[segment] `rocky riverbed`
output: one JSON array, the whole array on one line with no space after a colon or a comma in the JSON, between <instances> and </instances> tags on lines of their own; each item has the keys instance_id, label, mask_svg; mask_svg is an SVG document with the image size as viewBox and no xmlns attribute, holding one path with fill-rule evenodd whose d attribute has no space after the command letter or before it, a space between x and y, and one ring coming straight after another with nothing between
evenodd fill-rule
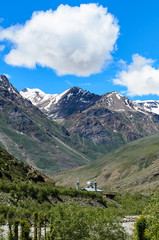
<instances>
[{"instance_id":1,"label":"rocky riverbed","mask_svg":"<svg viewBox=\"0 0 159 240\"><path fill-rule=\"evenodd\" d=\"M125 216L125 217L122 222L122 225L126 231L129 235L133 235L134 233L134 228L135 220L140 216L135 215L137 216Z\"/></svg>"}]
</instances>

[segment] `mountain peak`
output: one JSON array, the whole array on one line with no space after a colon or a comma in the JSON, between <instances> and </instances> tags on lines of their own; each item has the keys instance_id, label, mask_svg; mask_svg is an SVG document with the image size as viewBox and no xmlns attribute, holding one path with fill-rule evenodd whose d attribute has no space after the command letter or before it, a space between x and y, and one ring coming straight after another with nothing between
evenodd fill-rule
<instances>
[{"instance_id":1,"label":"mountain peak","mask_svg":"<svg viewBox=\"0 0 159 240\"><path fill-rule=\"evenodd\" d=\"M100 96L89 92L82 89L78 87L72 87L74 88L70 88L63 92L59 94L46 94L40 90L38 89L25 89L20 92L21 95L29 100L42 111L50 117L54 119L61 119L66 117L78 111L82 111L91 106L98 100L100 99Z\"/></svg>"},{"instance_id":2,"label":"mountain peak","mask_svg":"<svg viewBox=\"0 0 159 240\"><path fill-rule=\"evenodd\" d=\"M17 94L15 95L19 94L19 93L16 88L15 89L9 81L8 78L4 75L0 75L0 88L1 88L8 91L10 94Z\"/></svg>"},{"instance_id":3,"label":"mountain peak","mask_svg":"<svg viewBox=\"0 0 159 240\"><path fill-rule=\"evenodd\" d=\"M104 95L107 97L109 97L113 96L117 98L117 99L126 98L124 96L115 91L111 91L113 92L110 92Z\"/></svg>"},{"instance_id":4,"label":"mountain peak","mask_svg":"<svg viewBox=\"0 0 159 240\"><path fill-rule=\"evenodd\" d=\"M0 75L0 86L3 87L1 86L6 87L10 86L10 84L8 78L4 75Z\"/></svg>"},{"instance_id":5,"label":"mountain peak","mask_svg":"<svg viewBox=\"0 0 159 240\"><path fill-rule=\"evenodd\" d=\"M97 102L100 102L97 104L110 110L116 112L129 112L133 111L134 112L138 111L143 113L146 114L148 114L147 113L146 109L145 109L137 103L122 95L115 91L107 93L103 95L102 95L101 99Z\"/></svg>"},{"instance_id":6,"label":"mountain peak","mask_svg":"<svg viewBox=\"0 0 159 240\"><path fill-rule=\"evenodd\" d=\"M80 90L81 89L82 91L84 90L80 88L76 86L73 87L69 89L72 90Z\"/></svg>"},{"instance_id":7,"label":"mountain peak","mask_svg":"<svg viewBox=\"0 0 159 240\"><path fill-rule=\"evenodd\" d=\"M34 89L26 88L22 90L21 89L20 93L22 97L26 99L31 101L33 105L35 105L36 107L37 103L40 103L49 97L52 94L46 94L41 90L36 88Z\"/></svg>"},{"instance_id":8,"label":"mountain peak","mask_svg":"<svg viewBox=\"0 0 159 240\"><path fill-rule=\"evenodd\" d=\"M75 94L79 94L90 93L88 91L81 89L83 88L78 87L74 86L76 87L69 88L69 89L65 91L68 91L70 93L71 92Z\"/></svg>"}]
</instances>

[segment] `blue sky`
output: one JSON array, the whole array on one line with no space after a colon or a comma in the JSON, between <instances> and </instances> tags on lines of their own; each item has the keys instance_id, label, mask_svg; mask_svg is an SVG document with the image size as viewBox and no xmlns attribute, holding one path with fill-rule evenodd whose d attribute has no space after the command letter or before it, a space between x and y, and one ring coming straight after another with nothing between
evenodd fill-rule
<instances>
[{"instance_id":1,"label":"blue sky","mask_svg":"<svg viewBox=\"0 0 159 240\"><path fill-rule=\"evenodd\" d=\"M33 88L38 88L47 93L60 93L73 86L78 86L93 93L102 94L112 91L116 91L134 100L138 99L143 100L153 99L158 101L159 97L159 16L158 12L159 6L159 1L155 0L148 1L103 0L105 1L69 1L29 0L27 1L10 0L6 1L2 1L0 11L0 74L8 74L11 82L19 91L26 87ZM64 5L59 7L60 3Z\"/></svg>"}]
</instances>

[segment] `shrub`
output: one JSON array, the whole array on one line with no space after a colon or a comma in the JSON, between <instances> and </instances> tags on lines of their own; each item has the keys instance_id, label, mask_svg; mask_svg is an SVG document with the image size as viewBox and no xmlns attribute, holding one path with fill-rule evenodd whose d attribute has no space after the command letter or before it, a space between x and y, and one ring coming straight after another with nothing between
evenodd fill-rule
<instances>
[{"instance_id":1,"label":"shrub","mask_svg":"<svg viewBox=\"0 0 159 240\"><path fill-rule=\"evenodd\" d=\"M29 221L25 220L22 220L20 223L21 229L20 240L31 240L31 237L29 236L30 234L30 229L31 225Z\"/></svg>"},{"instance_id":2,"label":"shrub","mask_svg":"<svg viewBox=\"0 0 159 240\"><path fill-rule=\"evenodd\" d=\"M48 234L48 239L71 240L76 240L80 239L81 240L85 239L90 240L122 240L126 239L126 235L123 229L120 225L111 215L107 214L106 210L101 208L93 208L84 206L80 206L72 201L71 203L63 204L59 205L54 208L50 222L51 222L50 227L50 231Z\"/></svg>"},{"instance_id":3,"label":"shrub","mask_svg":"<svg viewBox=\"0 0 159 240\"><path fill-rule=\"evenodd\" d=\"M139 216L141 217L137 219L136 222L135 226L136 232L136 240L146 240L147 238L145 237L146 225L147 227L146 218L143 216Z\"/></svg>"}]
</instances>

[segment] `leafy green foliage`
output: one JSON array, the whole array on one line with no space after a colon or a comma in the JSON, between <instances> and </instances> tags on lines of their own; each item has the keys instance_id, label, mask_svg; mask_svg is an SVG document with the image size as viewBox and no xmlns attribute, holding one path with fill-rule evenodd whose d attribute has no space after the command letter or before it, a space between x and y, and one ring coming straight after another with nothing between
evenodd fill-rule
<instances>
[{"instance_id":1,"label":"leafy green foliage","mask_svg":"<svg viewBox=\"0 0 159 240\"><path fill-rule=\"evenodd\" d=\"M81 206L76 203L72 202L62 203L58 205L54 205L50 210L49 215L44 215L40 213L34 213L34 234L33 239L35 240L39 239L40 240L44 238L50 240L54 239L65 240L106 240L126 240L127 236L123 228L120 223L118 218L114 218L114 216L106 211L106 209L102 208L94 208L87 206ZM31 226L29 220L22 220L18 221L14 220L9 222L9 240L19 240L18 235L17 228L20 224L20 240L30 240L30 228ZM41 230L43 226L44 233L42 237ZM46 231L46 221L48 227Z\"/></svg>"},{"instance_id":2,"label":"leafy green foliage","mask_svg":"<svg viewBox=\"0 0 159 240\"><path fill-rule=\"evenodd\" d=\"M147 239L152 239L156 240L159 239L159 195L157 192L153 197L150 203L145 210L144 213L147 217L146 219L147 223L147 234L149 238Z\"/></svg>"},{"instance_id":3,"label":"leafy green foliage","mask_svg":"<svg viewBox=\"0 0 159 240\"><path fill-rule=\"evenodd\" d=\"M31 225L29 221L25 220L24 220L20 222L21 229L20 240L32 240L30 236L30 229Z\"/></svg>"},{"instance_id":4,"label":"leafy green foliage","mask_svg":"<svg viewBox=\"0 0 159 240\"><path fill-rule=\"evenodd\" d=\"M101 194L94 193L81 191L78 191L74 189L68 189L56 187L51 182L41 183L21 182L13 183L15 182L0 181L0 196L3 193L6 203L4 201L0 202L0 214L2 217L2 219L8 219L12 220L16 218L23 219L33 219L33 213L35 212L48 213L48 215L51 208L55 203L63 201L62 199L65 198L69 200L73 198L78 199L76 200L83 199L90 199L97 202L102 206L104 206L107 204L103 200Z\"/></svg>"},{"instance_id":5,"label":"leafy green foliage","mask_svg":"<svg viewBox=\"0 0 159 240\"><path fill-rule=\"evenodd\" d=\"M147 223L146 222L146 218L143 216L139 216L141 217L137 219L135 227L136 227L136 240L145 240L147 239L145 235L146 227Z\"/></svg>"},{"instance_id":6,"label":"leafy green foliage","mask_svg":"<svg viewBox=\"0 0 159 240\"><path fill-rule=\"evenodd\" d=\"M114 219L112 215L108 214L103 208L99 208L93 209L90 207L80 206L72 202L69 204L65 204L59 205L55 207L52 215L51 216L51 226L49 235L49 239L70 240L82 239L93 240L104 240L106 239L111 240L115 240L126 239L126 235L124 231L119 222Z\"/></svg>"},{"instance_id":7,"label":"leafy green foliage","mask_svg":"<svg viewBox=\"0 0 159 240\"><path fill-rule=\"evenodd\" d=\"M144 209L150 201L150 196L148 195L143 195L139 193L131 193L133 194L127 193L123 193L125 194L117 194L114 200L120 205L117 206L120 206L120 214L133 215L140 215Z\"/></svg>"},{"instance_id":8,"label":"leafy green foliage","mask_svg":"<svg viewBox=\"0 0 159 240\"><path fill-rule=\"evenodd\" d=\"M67 189L53 186L51 182L42 183L20 182L16 183L12 182L2 181L0 184L0 196L3 191L4 196L8 197L9 205L4 203L0 205L0 214L11 223L10 228L10 240L14 239L17 234L17 227L19 222L21 231L20 238L22 240L30 240L30 220L34 225L34 240L40 239L41 233L41 228L45 228L45 239L47 234L50 239L73 240L77 239L98 240L114 240L127 239L124 231L119 222L120 222L119 214L112 212L105 207L107 200L103 200L101 194L94 193L83 191L78 191L74 189ZM101 203L100 207L94 207L82 204L84 199L88 199ZM81 200L81 205L71 201L70 200ZM63 203L63 198L68 198L70 201ZM50 231L45 227L50 225ZM16 219L20 219L18 223Z\"/></svg>"},{"instance_id":9,"label":"leafy green foliage","mask_svg":"<svg viewBox=\"0 0 159 240\"><path fill-rule=\"evenodd\" d=\"M136 240L158 240L159 238L159 194L157 193L153 195L151 200L150 202L143 212L139 219L138 218L135 225L136 235Z\"/></svg>"}]
</instances>

